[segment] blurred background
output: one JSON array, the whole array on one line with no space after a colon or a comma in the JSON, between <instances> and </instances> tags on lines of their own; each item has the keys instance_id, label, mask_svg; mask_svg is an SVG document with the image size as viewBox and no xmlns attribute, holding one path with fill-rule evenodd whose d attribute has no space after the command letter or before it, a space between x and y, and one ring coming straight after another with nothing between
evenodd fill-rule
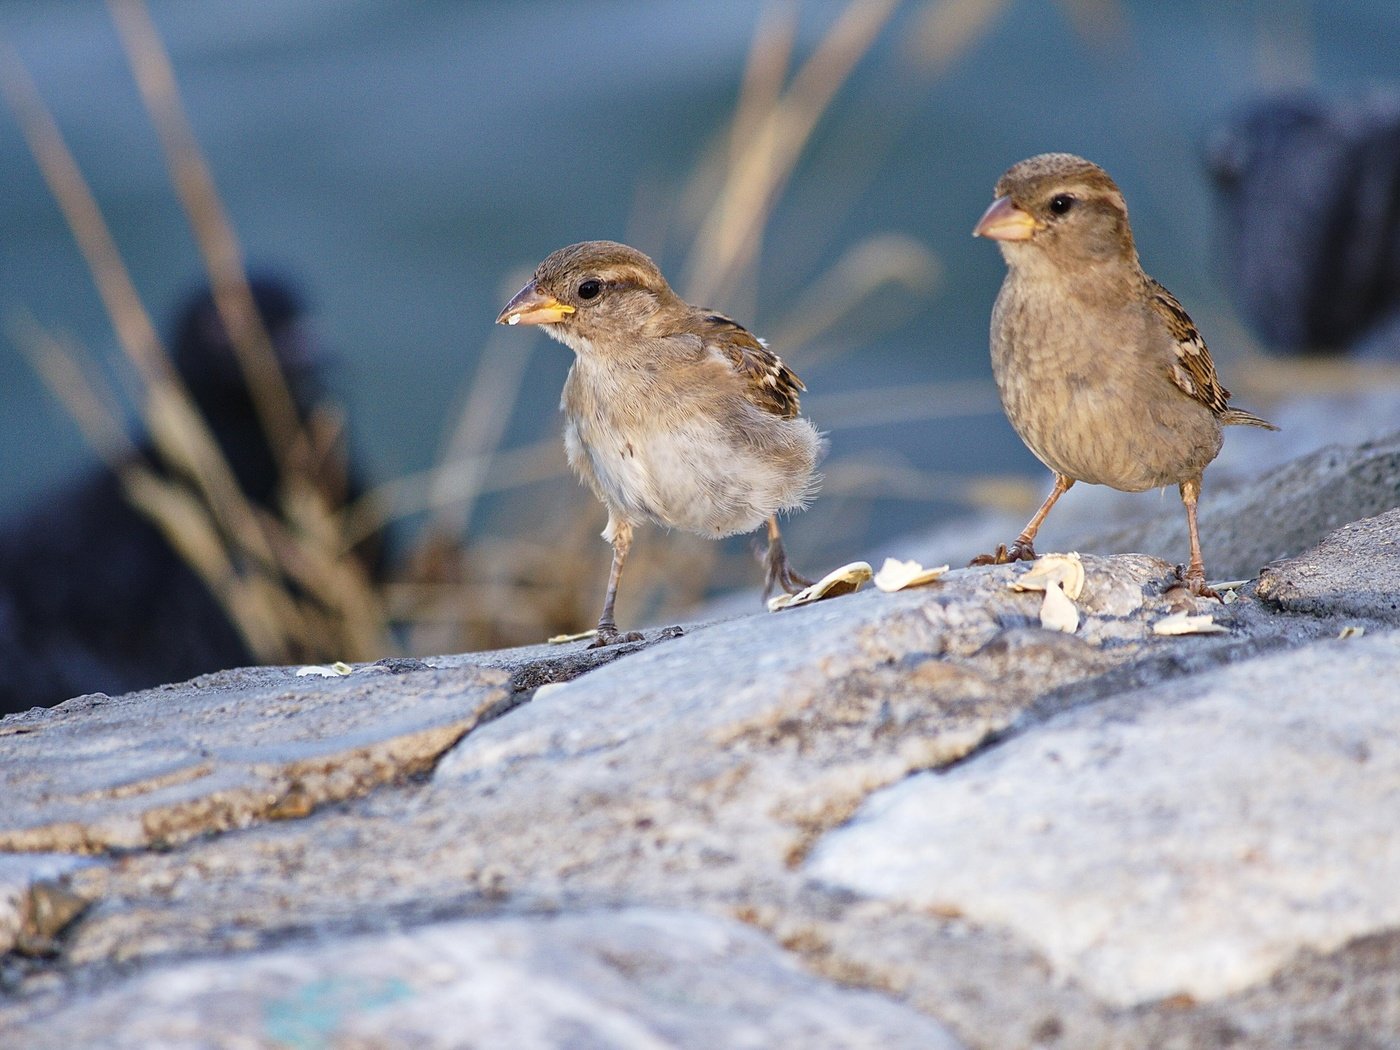
<instances>
[{"instance_id":1,"label":"blurred background","mask_svg":"<svg viewBox=\"0 0 1400 1050\"><path fill-rule=\"evenodd\" d=\"M370 572L384 607L380 652L256 649L258 658L364 657L529 641L593 623L608 563L601 508L564 473L557 405L570 354L536 333L492 330L496 311L548 251L585 238L624 239L654 256L682 294L728 312L766 337L807 383L806 413L833 438L824 495L785 529L792 558L810 574L868 552L890 537L980 509L1033 506L1044 475L1001 416L990 381L985 330L1004 267L995 248L969 236L1001 170L1045 149L1077 152L1104 165L1125 190L1145 267L1189 305L1239 402L1264 413L1279 389L1225 289L1205 160L1210 133L1241 103L1287 88L1346 94L1395 76L1400 7L1391 0L1176 0L805 0L801 3L443 0L406 5L374 0L152 0L145 10L173 69L180 104L247 261L292 276L302 289L364 492L340 548L386 528L390 567ZM164 334L183 296L207 280L148 105L138 90L113 13L133 5L92 0L7 0L0 11L7 69L26 69L105 217L137 293ZM128 391L130 367L75 239L28 147L13 104L0 114L0 305L10 333L0 349L0 497L9 517L22 516L95 463L71 413L36 372L32 324L69 337ZM746 543L715 545L648 531L638 539L619 611L623 623L671 618L712 590L759 584ZM118 400L125 427L142 429L140 392Z\"/></svg>"}]
</instances>

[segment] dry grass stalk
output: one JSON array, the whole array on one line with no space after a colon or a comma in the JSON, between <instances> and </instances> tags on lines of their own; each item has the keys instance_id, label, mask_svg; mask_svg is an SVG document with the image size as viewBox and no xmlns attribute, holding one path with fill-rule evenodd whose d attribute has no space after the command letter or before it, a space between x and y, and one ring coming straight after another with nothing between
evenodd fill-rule
<instances>
[{"instance_id":1,"label":"dry grass stalk","mask_svg":"<svg viewBox=\"0 0 1400 1050\"><path fill-rule=\"evenodd\" d=\"M455 425L440 457L442 461L460 464L451 478L439 471L432 480L429 496L433 514L430 527L438 532L459 533L465 529L478 499L484 490L497 449L518 399L530 357L530 346L494 335L485 343Z\"/></svg>"},{"instance_id":2,"label":"dry grass stalk","mask_svg":"<svg viewBox=\"0 0 1400 1050\"><path fill-rule=\"evenodd\" d=\"M1105 50L1125 50L1130 40L1129 23L1122 0L1059 0L1060 5L1077 34L1093 46Z\"/></svg>"},{"instance_id":3,"label":"dry grass stalk","mask_svg":"<svg viewBox=\"0 0 1400 1050\"><path fill-rule=\"evenodd\" d=\"M111 391L97 391L81 380L85 370L57 338L26 334L42 373L122 481L129 499L163 532L225 608L256 659L271 662L328 657L363 658L383 654L389 644L382 607L361 566L346 555L332 524L337 520L317 501L314 468L323 458L312 439L295 431L282 452L286 478L300 471L288 487L288 505L302 520L290 524L257 508L242 493L215 440L175 372L133 284L99 208L51 116L14 50L0 43L0 86L89 266L123 348L143 384L139 408L159 457L173 469L158 475L138 458L121 457L120 422L102 409ZM217 249L227 259L229 247Z\"/></svg>"},{"instance_id":4,"label":"dry grass stalk","mask_svg":"<svg viewBox=\"0 0 1400 1050\"><path fill-rule=\"evenodd\" d=\"M377 599L360 608L358 589L342 583L348 578L365 590L371 586L356 562L361 579L353 580L345 566L327 564L325 553L332 543L309 544L293 534L282 519L250 506L275 557L270 561L251 559L223 532L204 500L185 485L152 469L127 438L114 408L116 398L92 385L95 371L80 365L82 351L23 318L12 325L12 336L119 480L129 501L150 519L225 608L255 657L269 663L324 658L327 639L336 641L335 654L351 649L368 654L383 651L381 603ZM336 611L348 607L348 615Z\"/></svg>"},{"instance_id":5,"label":"dry grass stalk","mask_svg":"<svg viewBox=\"0 0 1400 1050\"><path fill-rule=\"evenodd\" d=\"M943 74L974 44L991 29L1010 6L1009 0L931 0L921 13L908 42L908 49L915 59L924 63L936 73Z\"/></svg>"},{"instance_id":6,"label":"dry grass stalk","mask_svg":"<svg viewBox=\"0 0 1400 1050\"><path fill-rule=\"evenodd\" d=\"M1255 65L1256 81L1265 88L1276 92L1314 85L1317 79L1317 17L1319 12L1312 0L1284 0L1280 2L1255 5L1257 21Z\"/></svg>"},{"instance_id":7,"label":"dry grass stalk","mask_svg":"<svg viewBox=\"0 0 1400 1050\"><path fill-rule=\"evenodd\" d=\"M75 341L68 337L46 331L29 312L22 312L10 319L8 327L11 339L26 356L34 369L70 412L85 438L104 462L113 467L134 455L136 448L110 406L120 403L115 391L102 381L100 368Z\"/></svg>"},{"instance_id":8,"label":"dry grass stalk","mask_svg":"<svg viewBox=\"0 0 1400 1050\"><path fill-rule=\"evenodd\" d=\"M427 510L450 509L454 504L472 502L483 495L511 490L566 477L567 471L561 442L556 436L528 445L499 452L487 452L441 461L427 470L404 475L376 486L346 508L342 530L343 541L353 546L379 530L389 521Z\"/></svg>"},{"instance_id":9,"label":"dry grass stalk","mask_svg":"<svg viewBox=\"0 0 1400 1050\"><path fill-rule=\"evenodd\" d=\"M1295 356L1271 354L1231 310L1207 310L1202 312L1202 330L1210 333L1212 350L1218 346L1231 358L1230 387L1240 399L1265 405L1300 393L1319 396L1359 394L1378 389L1400 388L1400 364L1380 359L1359 359L1342 355Z\"/></svg>"},{"instance_id":10,"label":"dry grass stalk","mask_svg":"<svg viewBox=\"0 0 1400 1050\"><path fill-rule=\"evenodd\" d=\"M938 420L990 415L1000 411L1000 401L993 383L989 380L964 380L901 385L893 387L869 388L834 394L813 395L805 399L812 414L827 426L849 429L920 420Z\"/></svg>"},{"instance_id":11,"label":"dry grass stalk","mask_svg":"<svg viewBox=\"0 0 1400 1050\"><path fill-rule=\"evenodd\" d=\"M779 322L773 333L773 345L784 348L786 354L805 348L804 363L809 365L823 359L814 344L834 330L847 315L886 285L901 285L911 293L910 301L918 301L933 294L941 275L941 264L925 245L904 234L873 235L852 246L828 271L809 284L789 313L789 319Z\"/></svg>"},{"instance_id":12,"label":"dry grass stalk","mask_svg":"<svg viewBox=\"0 0 1400 1050\"><path fill-rule=\"evenodd\" d=\"M1386 387L1400 387L1400 364L1376 360L1358 360L1341 357L1276 357L1257 352L1237 355L1234 371L1241 375L1241 381L1231 383L1263 400L1278 399L1304 392L1317 395L1358 393Z\"/></svg>"},{"instance_id":13,"label":"dry grass stalk","mask_svg":"<svg viewBox=\"0 0 1400 1050\"><path fill-rule=\"evenodd\" d=\"M12 321L10 334L55 395L68 408L86 438L118 478L129 501L147 515L187 563L191 565L225 608L238 610L234 621L247 626L246 640L254 655L279 652L283 640L268 626L277 622L257 591L242 585L222 538L202 503L185 489L161 479L140 456L116 416L114 394L96 380L100 374L77 344L47 332L26 314Z\"/></svg>"},{"instance_id":14,"label":"dry grass stalk","mask_svg":"<svg viewBox=\"0 0 1400 1050\"><path fill-rule=\"evenodd\" d=\"M744 79L751 96L741 100L729 150L729 157L723 189L700 225L683 286L687 298L695 302L725 301L738 285L748 277L761 251L767 220L821 117L899 5L897 0L864 0L848 4L827 36L797 72L786 92L773 96L775 81L780 83L790 47L754 48L753 62L770 62L774 71L751 70Z\"/></svg>"},{"instance_id":15,"label":"dry grass stalk","mask_svg":"<svg viewBox=\"0 0 1400 1050\"><path fill-rule=\"evenodd\" d=\"M1015 513L1032 510L1043 498L1042 479L971 475L923 469L887 456L850 457L827 470L824 492L829 498L888 498L912 501L944 501Z\"/></svg>"},{"instance_id":16,"label":"dry grass stalk","mask_svg":"<svg viewBox=\"0 0 1400 1050\"><path fill-rule=\"evenodd\" d=\"M211 282L215 305L230 337L239 364L275 455L284 456L297 442L301 425L288 386L282 379L274 349L257 310L247 279L239 241L215 188L211 172L184 112L169 56L151 20L144 0L108 0L107 6L117 28L135 80L164 152L167 166L189 221Z\"/></svg>"},{"instance_id":17,"label":"dry grass stalk","mask_svg":"<svg viewBox=\"0 0 1400 1050\"><path fill-rule=\"evenodd\" d=\"M318 570L294 572L298 585L318 594L343 627L345 652L362 655L387 644L379 603L359 562L348 554L353 544L342 541L340 508L329 503L323 468L346 460L318 453L313 436L305 433L270 339L258 313L246 275L241 247L214 185L211 171L188 122L166 48L151 20L145 0L108 0L108 6L125 48L129 64L163 148L167 164L207 270L214 299L281 472L283 515L297 538L280 546L286 567L314 565Z\"/></svg>"},{"instance_id":18,"label":"dry grass stalk","mask_svg":"<svg viewBox=\"0 0 1400 1050\"><path fill-rule=\"evenodd\" d=\"M141 301L95 199L59 131L17 55L6 44L0 52L0 86L88 265L122 346L144 384L145 399L141 410L163 452L200 485L210 506L224 524L247 533L249 542L262 548L233 476L169 361L150 318Z\"/></svg>"}]
</instances>

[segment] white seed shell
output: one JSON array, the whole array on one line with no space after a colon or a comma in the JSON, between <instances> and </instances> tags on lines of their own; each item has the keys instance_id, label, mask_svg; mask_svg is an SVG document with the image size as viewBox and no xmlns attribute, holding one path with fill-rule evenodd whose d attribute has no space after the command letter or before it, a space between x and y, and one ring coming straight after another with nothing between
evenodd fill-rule
<instances>
[{"instance_id":1,"label":"white seed shell","mask_svg":"<svg viewBox=\"0 0 1400 1050\"><path fill-rule=\"evenodd\" d=\"M317 676L322 677L337 677L346 676L352 673L354 668L350 665L342 661L337 661L330 665L310 665L299 667L295 673L297 677Z\"/></svg>"},{"instance_id":2,"label":"white seed shell","mask_svg":"<svg viewBox=\"0 0 1400 1050\"><path fill-rule=\"evenodd\" d=\"M1073 634L1081 621L1077 608L1058 583L1051 583L1045 590L1040 612L1040 621L1043 628Z\"/></svg>"},{"instance_id":3,"label":"white seed shell","mask_svg":"<svg viewBox=\"0 0 1400 1050\"><path fill-rule=\"evenodd\" d=\"M1153 633L1159 635L1179 635L1221 633L1228 633L1227 628L1215 623L1211 614L1191 615L1183 611L1171 614L1153 624Z\"/></svg>"},{"instance_id":4,"label":"white seed shell","mask_svg":"<svg viewBox=\"0 0 1400 1050\"><path fill-rule=\"evenodd\" d=\"M810 586L793 595L783 594L775 596L768 601L768 609L775 612L783 609L855 592L865 583L871 580L873 574L870 564L859 560L832 571Z\"/></svg>"},{"instance_id":5,"label":"white seed shell","mask_svg":"<svg viewBox=\"0 0 1400 1050\"><path fill-rule=\"evenodd\" d=\"M1050 554L1042 556L1033 563L1029 571L1013 580L1010 585L1013 590L1045 590L1050 584L1058 584L1070 600L1077 600L1081 595L1085 580L1083 565L1078 554L1072 552L1067 554Z\"/></svg>"},{"instance_id":6,"label":"white seed shell","mask_svg":"<svg viewBox=\"0 0 1400 1050\"><path fill-rule=\"evenodd\" d=\"M911 560L903 561L888 557L873 580L876 587L883 592L895 592L905 588L919 586L933 581L949 570L949 565L926 569L917 562Z\"/></svg>"}]
</instances>

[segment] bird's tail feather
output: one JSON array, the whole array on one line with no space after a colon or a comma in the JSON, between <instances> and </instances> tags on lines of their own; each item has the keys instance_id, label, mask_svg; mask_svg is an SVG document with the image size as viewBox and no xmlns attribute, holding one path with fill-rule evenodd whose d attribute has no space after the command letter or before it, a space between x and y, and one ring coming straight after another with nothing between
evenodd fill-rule
<instances>
[{"instance_id":1,"label":"bird's tail feather","mask_svg":"<svg viewBox=\"0 0 1400 1050\"><path fill-rule=\"evenodd\" d=\"M1224 425L1243 425L1256 427L1274 431L1279 431L1279 427L1248 411L1236 408L1228 408L1220 415L1220 422Z\"/></svg>"}]
</instances>

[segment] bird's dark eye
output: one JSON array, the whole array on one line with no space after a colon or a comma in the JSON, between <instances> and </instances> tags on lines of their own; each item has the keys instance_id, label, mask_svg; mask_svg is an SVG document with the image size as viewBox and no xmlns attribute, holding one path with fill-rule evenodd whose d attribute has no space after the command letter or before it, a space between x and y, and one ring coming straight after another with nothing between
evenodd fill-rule
<instances>
[{"instance_id":1,"label":"bird's dark eye","mask_svg":"<svg viewBox=\"0 0 1400 1050\"><path fill-rule=\"evenodd\" d=\"M597 297L601 291L601 282L596 279L589 279L580 283L577 290L579 298L585 300L591 300Z\"/></svg>"},{"instance_id":2,"label":"bird's dark eye","mask_svg":"<svg viewBox=\"0 0 1400 1050\"><path fill-rule=\"evenodd\" d=\"M1063 215L1069 212L1075 203L1075 198L1067 194L1059 194L1052 198L1049 205L1051 212L1056 215Z\"/></svg>"}]
</instances>

